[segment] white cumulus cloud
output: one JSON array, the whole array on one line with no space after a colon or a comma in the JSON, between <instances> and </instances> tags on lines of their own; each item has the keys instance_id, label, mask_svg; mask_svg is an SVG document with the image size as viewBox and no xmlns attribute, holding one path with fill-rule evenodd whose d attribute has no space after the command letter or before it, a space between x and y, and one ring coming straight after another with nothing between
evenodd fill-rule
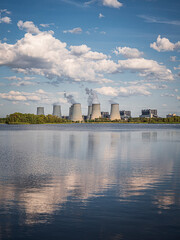
<instances>
[{"instance_id":1,"label":"white cumulus cloud","mask_svg":"<svg viewBox=\"0 0 180 240\"><path fill-rule=\"evenodd\" d=\"M180 41L176 42L178 43L173 43L168 40L170 39L165 38L161 38L160 34L157 38L156 42L150 44L150 47L154 49L159 52L171 51L178 50L180 47Z\"/></svg>"},{"instance_id":2,"label":"white cumulus cloud","mask_svg":"<svg viewBox=\"0 0 180 240\"><path fill-rule=\"evenodd\" d=\"M167 69L164 65L161 65L155 61L142 58L134 58L136 59L119 60L118 63L118 69L121 70L128 70L136 72L139 72L139 75L143 77L145 77L152 80L160 80L169 81L174 80L173 74L172 74L171 70Z\"/></svg>"},{"instance_id":3,"label":"white cumulus cloud","mask_svg":"<svg viewBox=\"0 0 180 240\"><path fill-rule=\"evenodd\" d=\"M40 26L46 28L52 26L50 25L54 25L54 23L50 23L46 24L40 24Z\"/></svg>"},{"instance_id":4,"label":"white cumulus cloud","mask_svg":"<svg viewBox=\"0 0 180 240\"><path fill-rule=\"evenodd\" d=\"M118 96L118 88L114 88L109 86L110 87L103 87L94 89L98 92L98 93L103 95L115 97Z\"/></svg>"},{"instance_id":5,"label":"white cumulus cloud","mask_svg":"<svg viewBox=\"0 0 180 240\"><path fill-rule=\"evenodd\" d=\"M130 86L124 87L108 87L96 88L95 90L100 94L113 97L119 97L117 96L125 97L134 96L138 95L147 96L151 95L151 92L148 91L148 87L145 85L138 86L134 85Z\"/></svg>"},{"instance_id":6,"label":"white cumulus cloud","mask_svg":"<svg viewBox=\"0 0 180 240\"><path fill-rule=\"evenodd\" d=\"M145 53L139 51L139 50L135 48L123 47L116 47L116 50L113 52L117 55L122 55L126 58L138 58L143 57L141 56Z\"/></svg>"},{"instance_id":7,"label":"white cumulus cloud","mask_svg":"<svg viewBox=\"0 0 180 240\"><path fill-rule=\"evenodd\" d=\"M0 93L0 98L5 100L10 101L14 103L23 102L21 103L26 103L28 104L30 102L38 102L46 104L52 104L56 99L54 98L54 94L47 92L41 89L38 90L34 92L30 92L16 91L10 91L6 93Z\"/></svg>"},{"instance_id":8,"label":"white cumulus cloud","mask_svg":"<svg viewBox=\"0 0 180 240\"><path fill-rule=\"evenodd\" d=\"M2 14L11 14L11 12L6 9L0 9L0 23L4 23L9 24L11 23L11 18L6 16L2 17Z\"/></svg>"},{"instance_id":9,"label":"white cumulus cloud","mask_svg":"<svg viewBox=\"0 0 180 240\"><path fill-rule=\"evenodd\" d=\"M41 32L40 31L37 26L36 27L32 21L28 21L24 22L20 20L21 21L18 21L17 25L20 30L24 30L29 33L33 34L37 34Z\"/></svg>"},{"instance_id":10,"label":"white cumulus cloud","mask_svg":"<svg viewBox=\"0 0 180 240\"><path fill-rule=\"evenodd\" d=\"M90 51L92 49L90 48L86 45L81 45L79 46L70 46L71 51L71 55L72 54L76 56L82 56L87 59L96 60L98 60L107 59L107 55L106 55L102 53Z\"/></svg>"},{"instance_id":11,"label":"white cumulus cloud","mask_svg":"<svg viewBox=\"0 0 180 240\"><path fill-rule=\"evenodd\" d=\"M4 23L9 24L11 23L11 18L6 16L7 17L4 17L0 18L0 23Z\"/></svg>"},{"instance_id":12,"label":"white cumulus cloud","mask_svg":"<svg viewBox=\"0 0 180 240\"><path fill-rule=\"evenodd\" d=\"M117 64L110 60L105 60L106 56L102 53L90 51L90 49L86 46L71 46L71 52L66 48L66 44L55 38L48 32L41 32L36 35L29 34L31 33L26 33L24 37L18 41L13 45L5 43L0 43L0 65L4 65L8 66L21 73L28 74L33 74L42 75L50 79L55 78L68 79L72 81L103 81L103 77L100 77L97 75L101 72L113 72L116 68ZM79 57L78 52L80 55Z\"/></svg>"},{"instance_id":13,"label":"white cumulus cloud","mask_svg":"<svg viewBox=\"0 0 180 240\"><path fill-rule=\"evenodd\" d=\"M57 39L49 32L40 32L35 34L30 33L26 33L23 38L19 40L14 44L0 43L0 66L7 66L20 73L28 74L41 75L51 79L55 78L58 81L73 81L78 82L82 81L95 82L112 82L103 75L108 74L116 74L122 72L128 71L139 74L140 76L149 80L173 80L173 75L171 71L164 66L155 61L142 58L130 58L116 62L112 60L106 55L100 52L92 51L91 48L84 44L79 46L71 46L68 48L66 43L64 43ZM34 26L34 23L29 25Z\"/></svg>"},{"instance_id":14,"label":"white cumulus cloud","mask_svg":"<svg viewBox=\"0 0 180 240\"><path fill-rule=\"evenodd\" d=\"M70 46L71 53L75 55L80 55L88 53L90 50L89 46L88 48L87 45L81 45L79 46Z\"/></svg>"},{"instance_id":15,"label":"white cumulus cloud","mask_svg":"<svg viewBox=\"0 0 180 240\"><path fill-rule=\"evenodd\" d=\"M123 6L123 4L117 0L102 0L102 3L103 5L108 7L119 8Z\"/></svg>"},{"instance_id":16,"label":"white cumulus cloud","mask_svg":"<svg viewBox=\"0 0 180 240\"><path fill-rule=\"evenodd\" d=\"M99 18L104 18L104 15L101 13L99 13Z\"/></svg>"},{"instance_id":17,"label":"white cumulus cloud","mask_svg":"<svg viewBox=\"0 0 180 240\"><path fill-rule=\"evenodd\" d=\"M74 28L69 30L64 30L63 33L69 33L74 34L78 34L82 33L82 29L80 27L76 27L78 28Z\"/></svg>"}]
</instances>

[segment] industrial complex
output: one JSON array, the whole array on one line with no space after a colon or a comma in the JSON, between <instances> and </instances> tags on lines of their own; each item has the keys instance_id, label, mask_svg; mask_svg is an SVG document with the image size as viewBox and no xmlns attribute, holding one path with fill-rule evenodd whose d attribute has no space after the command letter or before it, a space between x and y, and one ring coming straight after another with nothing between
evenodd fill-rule
<instances>
[{"instance_id":1,"label":"industrial complex","mask_svg":"<svg viewBox=\"0 0 180 240\"><path fill-rule=\"evenodd\" d=\"M110 113L108 112L102 112L100 103L93 104L89 106L88 107L87 115L82 115L81 104L79 103L73 103L69 108L69 115L64 117L61 113L61 106L57 104L53 104L53 111L52 115L57 116L61 118L65 118L70 120L74 122L88 120L93 120L97 119L102 118L110 119L111 121L116 120L127 120L132 117L131 116L131 111L119 110L119 104L117 103L113 103L111 104ZM143 109L141 115L138 117L143 118L156 118L158 117L156 109ZM37 115L44 115L44 107L37 107ZM170 114L169 114L168 117L175 116Z\"/></svg>"}]
</instances>

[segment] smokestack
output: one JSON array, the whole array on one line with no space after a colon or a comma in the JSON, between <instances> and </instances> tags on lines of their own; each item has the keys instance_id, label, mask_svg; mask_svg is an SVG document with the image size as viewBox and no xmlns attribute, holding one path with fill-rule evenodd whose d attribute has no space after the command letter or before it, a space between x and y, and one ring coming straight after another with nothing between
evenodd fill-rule
<instances>
[{"instance_id":1,"label":"smokestack","mask_svg":"<svg viewBox=\"0 0 180 240\"><path fill-rule=\"evenodd\" d=\"M110 105L112 106L111 107L110 120L120 120L121 119L119 109L119 104L115 103L114 103Z\"/></svg>"},{"instance_id":2,"label":"smokestack","mask_svg":"<svg viewBox=\"0 0 180 240\"><path fill-rule=\"evenodd\" d=\"M89 120L91 118L92 110L92 106L88 106L88 112L87 119Z\"/></svg>"},{"instance_id":3,"label":"smokestack","mask_svg":"<svg viewBox=\"0 0 180 240\"><path fill-rule=\"evenodd\" d=\"M82 121L83 120L82 116L81 105L80 103L75 103L71 106L72 108L72 113L71 120L74 121Z\"/></svg>"},{"instance_id":4,"label":"smokestack","mask_svg":"<svg viewBox=\"0 0 180 240\"><path fill-rule=\"evenodd\" d=\"M53 105L53 114L54 116L61 117L61 106L59 105Z\"/></svg>"},{"instance_id":5,"label":"smokestack","mask_svg":"<svg viewBox=\"0 0 180 240\"><path fill-rule=\"evenodd\" d=\"M97 118L101 118L100 104L92 104L92 110L91 119L93 120Z\"/></svg>"},{"instance_id":6,"label":"smokestack","mask_svg":"<svg viewBox=\"0 0 180 240\"><path fill-rule=\"evenodd\" d=\"M44 115L44 107L37 107L37 115Z\"/></svg>"}]
</instances>

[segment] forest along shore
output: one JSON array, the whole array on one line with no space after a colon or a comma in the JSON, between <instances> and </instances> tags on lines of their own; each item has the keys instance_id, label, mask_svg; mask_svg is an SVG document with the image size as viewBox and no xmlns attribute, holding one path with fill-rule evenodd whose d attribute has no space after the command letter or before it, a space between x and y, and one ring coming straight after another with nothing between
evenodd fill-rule
<instances>
[{"instance_id":1,"label":"forest along shore","mask_svg":"<svg viewBox=\"0 0 180 240\"><path fill-rule=\"evenodd\" d=\"M180 116L176 116L168 118L130 118L127 120L115 120L111 121L110 119L106 118L99 118L94 120L80 121L74 122L65 118L61 118L53 115L42 115L28 114L18 113L15 113L11 114L6 116L8 117L4 118L0 118L0 123L3 124L62 124L81 123L136 123L155 124L179 124L180 122Z\"/></svg>"}]
</instances>

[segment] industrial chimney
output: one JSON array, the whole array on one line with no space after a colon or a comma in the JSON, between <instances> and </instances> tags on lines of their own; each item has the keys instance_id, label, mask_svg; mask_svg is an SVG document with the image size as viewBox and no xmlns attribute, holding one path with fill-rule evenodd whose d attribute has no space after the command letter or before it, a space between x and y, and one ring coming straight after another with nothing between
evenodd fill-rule
<instances>
[{"instance_id":1,"label":"industrial chimney","mask_svg":"<svg viewBox=\"0 0 180 240\"><path fill-rule=\"evenodd\" d=\"M92 110L92 106L88 106L88 112L87 119L89 120L91 118Z\"/></svg>"},{"instance_id":2,"label":"industrial chimney","mask_svg":"<svg viewBox=\"0 0 180 240\"><path fill-rule=\"evenodd\" d=\"M93 120L97 118L101 118L100 104L92 104L92 110L91 119Z\"/></svg>"},{"instance_id":3,"label":"industrial chimney","mask_svg":"<svg viewBox=\"0 0 180 240\"><path fill-rule=\"evenodd\" d=\"M37 107L37 115L44 115L44 107Z\"/></svg>"},{"instance_id":4,"label":"industrial chimney","mask_svg":"<svg viewBox=\"0 0 180 240\"><path fill-rule=\"evenodd\" d=\"M59 105L53 105L53 114L54 116L61 117L61 106Z\"/></svg>"},{"instance_id":5,"label":"industrial chimney","mask_svg":"<svg viewBox=\"0 0 180 240\"><path fill-rule=\"evenodd\" d=\"M119 104L115 103L114 103L110 105L112 106L111 107L110 120L120 120L121 119L119 109Z\"/></svg>"},{"instance_id":6,"label":"industrial chimney","mask_svg":"<svg viewBox=\"0 0 180 240\"><path fill-rule=\"evenodd\" d=\"M74 121L82 121L83 120L82 116L81 105L80 103L76 103L71 106L72 107L72 111L71 120Z\"/></svg>"}]
</instances>

